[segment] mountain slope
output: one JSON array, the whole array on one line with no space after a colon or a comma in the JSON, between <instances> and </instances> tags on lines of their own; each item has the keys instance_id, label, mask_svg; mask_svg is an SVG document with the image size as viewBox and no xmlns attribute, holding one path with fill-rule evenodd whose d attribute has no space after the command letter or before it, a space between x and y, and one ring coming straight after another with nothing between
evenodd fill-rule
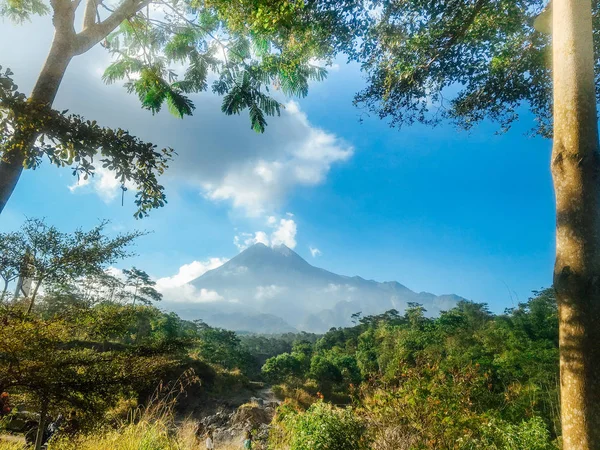
<instances>
[{"instance_id":1,"label":"mountain slope","mask_svg":"<svg viewBox=\"0 0 600 450\"><path fill-rule=\"evenodd\" d=\"M350 315L360 311L364 315L377 314L393 308L402 312L410 301L420 303L433 315L451 307L462 298L455 295L437 296L426 292L416 293L397 282L378 282L357 277L342 276L311 265L287 246L269 247L262 244L256 244L242 252L220 267L210 271L189 283L197 292L204 291L218 294L219 301L198 303L177 308L184 318L201 318L210 324L243 331L276 332L299 330L322 332L332 327L350 325Z\"/></svg>"}]
</instances>

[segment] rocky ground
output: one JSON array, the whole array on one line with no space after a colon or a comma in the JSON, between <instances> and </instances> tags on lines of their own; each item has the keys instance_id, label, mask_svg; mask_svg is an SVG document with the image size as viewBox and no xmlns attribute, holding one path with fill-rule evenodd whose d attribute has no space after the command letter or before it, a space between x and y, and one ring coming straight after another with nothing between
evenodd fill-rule
<instances>
[{"instance_id":1,"label":"rocky ground","mask_svg":"<svg viewBox=\"0 0 600 450\"><path fill-rule=\"evenodd\" d=\"M245 403L234 409L228 408L224 406L214 414L207 415L201 418L198 425L198 434L202 436L212 430L216 448L241 448L241 443L247 431L252 431L256 449L266 448L266 441L268 437L269 425L279 404L269 388L263 388Z\"/></svg>"}]
</instances>

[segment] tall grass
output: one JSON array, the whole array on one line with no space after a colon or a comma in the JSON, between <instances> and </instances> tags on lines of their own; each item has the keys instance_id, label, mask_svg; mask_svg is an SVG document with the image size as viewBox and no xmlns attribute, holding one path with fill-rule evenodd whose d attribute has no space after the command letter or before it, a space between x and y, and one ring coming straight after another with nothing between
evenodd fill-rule
<instances>
[{"instance_id":1,"label":"tall grass","mask_svg":"<svg viewBox=\"0 0 600 450\"><path fill-rule=\"evenodd\" d=\"M18 442L13 442L2 440L0 438L0 450L23 450L23 444Z\"/></svg>"},{"instance_id":2,"label":"tall grass","mask_svg":"<svg viewBox=\"0 0 600 450\"><path fill-rule=\"evenodd\" d=\"M174 410L178 398L184 393L189 385L199 381L192 371L187 371L177 381L168 385L160 385L145 407L132 410L129 414L127 419L115 427L101 427L88 433L59 438L48 445L48 450L196 450L201 447L195 435L196 424L192 421L188 420L176 424Z\"/></svg>"},{"instance_id":3,"label":"tall grass","mask_svg":"<svg viewBox=\"0 0 600 450\"><path fill-rule=\"evenodd\" d=\"M79 436L75 439L65 439L54 442L49 445L48 450L196 450L204 448L202 442L197 440L195 436L195 424L191 421L186 421L173 428L160 421L152 423L144 420L133 424L129 424L113 430L98 430L84 436ZM215 447L219 450L236 450L241 449L241 445L237 446L229 444ZM0 450L22 450L22 447L0 447Z\"/></svg>"},{"instance_id":4,"label":"tall grass","mask_svg":"<svg viewBox=\"0 0 600 450\"><path fill-rule=\"evenodd\" d=\"M145 407L132 409L125 420L113 427L101 426L90 432L73 436L63 436L51 441L48 446L48 450L196 450L204 448L203 443L195 435L197 423L189 419L176 422L174 409L179 397L184 394L189 385L199 381L191 370L182 375L177 381L168 385L159 386ZM7 442L0 440L0 450L23 450L24 446L20 443ZM236 450L241 449L241 445L229 444L216 445L217 450Z\"/></svg>"}]
</instances>

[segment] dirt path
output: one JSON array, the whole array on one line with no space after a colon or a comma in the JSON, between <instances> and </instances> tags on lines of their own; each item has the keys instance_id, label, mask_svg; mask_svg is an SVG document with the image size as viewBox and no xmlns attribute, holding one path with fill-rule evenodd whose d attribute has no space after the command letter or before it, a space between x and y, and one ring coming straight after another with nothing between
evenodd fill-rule
<instances>
[{"instance_id":1,"label":"dirt path","mask_svg":"<svg viewBox=\"0 0 600 450\"><path fill-rule=\"evenodd\" d=\"M275 402L279 403L279 400L277 399L270 386L264 386L264 387L258 390L256 394L257 394L256 397L261 398L266 402Z\"/></svg>"}]
</instances>

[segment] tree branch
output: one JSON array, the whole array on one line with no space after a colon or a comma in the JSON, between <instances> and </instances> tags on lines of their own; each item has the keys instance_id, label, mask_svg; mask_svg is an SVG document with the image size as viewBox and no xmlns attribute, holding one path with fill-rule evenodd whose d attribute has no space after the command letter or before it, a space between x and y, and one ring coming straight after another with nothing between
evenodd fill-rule
<instances>
[{"instance_id":1,"label":"tree branch","mask_svg":"<svg viewBox=\"0 0 600 450\"><path fill-rule=\"evenodd\" d=\"M442 56L461 39L464 37L471 26L474 22L487 0L477 0L471 13L458 29L452 34L448 36L448 40L436 54L423 66L420 68L429 69L432 64Z\"/></svg>"},{"instance_id":2,"label":"tree branch","mask_svg":"<svg viewBox=\"0 0 600 450\"><path fill-rule=\"evenodd\" d=\"M552 0L551 0L544 9L534 20L533 26L535 30L541 33L546 34L551 34L552 30Z\"/></svg>"},{"instance_id":3,"label":"tree branch","mask_svg":"<svg viewBox=\"0 0 600 450\"><path fill-rule=\"evenodd\" d=\"M74 13L77 0L73 3L69 0L50 0L50 4L53 10L52 22L57 32L64 37L71 36L75 33L74 26Z\"/></svg>"},{"instance_id":4,"label":"tree branch","mask_svg":"<svg viewBox=\"0 0 600 450\"><path fill-rule=\"evenodd\" d=\"M98 5L96 0L87 0L84 14L83 23L83 31L95 25L95 21L97 12L97 7ZM76 1L82 1L78 0Z\"/></svg>"},{"instance_id":5,"label":"tree branch","mask_svg":"<svg viewBox=\"0 0 600 450\"><path fill-rule=\"evenodd\" d=\"M52 8L55 13L62 10L66 7L71 5L70 1L66 0L50 0L50 4Z\"/></svg>"},{"instance_id":6,"label":"tree branch","mask_svg":"<svg viewBox=\"0 0 600 450\"><path fill-rule=\"evenodd\" d=\"M125 20L133 16L138 11L151 3L153 0L124 0L107 19L99 23L94 23L93 25L79 33L77 36L74 54L79 55L86 52L105 38Z\"/></svg>"}]
</instances>

